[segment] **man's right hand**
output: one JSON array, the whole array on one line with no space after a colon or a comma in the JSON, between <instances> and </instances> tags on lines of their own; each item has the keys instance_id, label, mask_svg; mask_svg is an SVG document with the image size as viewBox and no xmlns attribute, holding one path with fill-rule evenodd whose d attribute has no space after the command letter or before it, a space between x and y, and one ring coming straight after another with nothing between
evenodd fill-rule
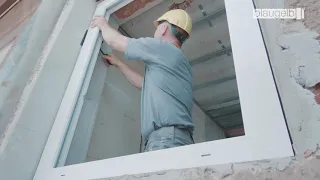
<instances>
[{"instance_id":1,"label":"man's right hand","mask_svg":"<svg viewBox=\"0 0 320 180\"><path fill-rule=\"evenodd\" d=\"M124 63L114 55L110 54L112 55L104 55L104 62L108 68L111 65L109 64L113 65L118 68L128 81L134 86L140 90L141 90L142 86L143 78L140 74L133 70L127 65Z\"/></svg>"},{"instance_id":2,"label":"man's right hand","mask_svg":"<svg viewBox=\"0 0 320 180\"><path fill-rule=\"evenodd\" d=\"M121 62L121 60L116 57L116 56L112 54L110 55L105 55L103 56L105 65L108 67L111 65L113 65L117 67L118 67Z\"/></svg>"}]
</instances>

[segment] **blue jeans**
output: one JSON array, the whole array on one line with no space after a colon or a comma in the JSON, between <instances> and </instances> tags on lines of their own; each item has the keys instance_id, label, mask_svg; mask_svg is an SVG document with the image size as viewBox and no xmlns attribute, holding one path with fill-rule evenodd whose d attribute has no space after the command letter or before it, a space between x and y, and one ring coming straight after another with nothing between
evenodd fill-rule
<instances>
[{"instance_id":1,"label":"blue jeans","mask_svg":"<svg viewBox=\"0 0 320 180\"><path fill-rule=\"evenodd\" d=\"M180 129L172 126L170 127L163 127L159 129L154 131L150 134L148 139L146 143L145 144L145 152L152 151L169 148L187 145L191 144L195 144L194 143L193 139L190 133L187 129Z\"/></svg>"}]
</instances>

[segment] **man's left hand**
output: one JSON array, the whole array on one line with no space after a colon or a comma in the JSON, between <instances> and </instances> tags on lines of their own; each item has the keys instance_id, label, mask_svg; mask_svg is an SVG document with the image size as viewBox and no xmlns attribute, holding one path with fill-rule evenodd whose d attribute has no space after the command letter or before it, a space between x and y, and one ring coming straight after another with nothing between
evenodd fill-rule
<instances>
[{"instance_id":1,"label":"man's left hand","mask_svg":"<svg viewBox=\"0 0 320 180\"><path fill-rule=\"evenodd\" d=\"M102 16L95 16L91 22L90 28L98 27L101 30L103 38L107 43L110 46L114 49L118 51L125 52L126 47L128 38L124 36L117 31L110 27L106 19Z\"/></svg>"}]
</instances>

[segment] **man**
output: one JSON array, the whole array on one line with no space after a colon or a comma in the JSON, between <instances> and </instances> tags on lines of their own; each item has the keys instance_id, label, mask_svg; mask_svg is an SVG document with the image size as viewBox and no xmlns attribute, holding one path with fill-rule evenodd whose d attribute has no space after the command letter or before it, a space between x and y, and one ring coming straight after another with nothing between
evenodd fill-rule
<instances>
[{"instance_id":1,"label":"man","mask_svg":"<svg viewBox=\"0 0 320 180\"><path fill-rule=\"evenodd\" d=\"M125 37L110 27L103 17L96 17L92 20L91 27L97 27L102 31L102 35L105 41L114 49L125 53L127 60L143 60L145 64L145 74L144 78L112 54L104 57L107 62L117 67L131 84L141 90L142 88L141 105L141 110L142 120L141 127L142 135L145 146L145 151L150 151L186 145L194 143L192 136L194 125L192 121L191 114L193 104L192 91L192 72L191 67L187 59L182 52L180 48L187 38L189 38L192 27L192 22L191 18L184 10L176 9L166 13L154 22L156 29L154 34L154 38L144 38L136 39Z\"/></svg>"}]
</instances>

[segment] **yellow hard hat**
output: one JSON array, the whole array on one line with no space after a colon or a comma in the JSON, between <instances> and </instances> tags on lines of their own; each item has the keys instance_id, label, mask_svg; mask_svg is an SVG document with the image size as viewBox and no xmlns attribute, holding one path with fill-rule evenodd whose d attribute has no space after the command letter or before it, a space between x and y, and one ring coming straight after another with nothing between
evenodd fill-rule
<instances>
[{"instance_id":1,"label":"yellow hard hat","mask_svg":"<svg viewBox=\"0 0 320 180\"><path fill-rule=\"evenodd\" d=\"M155 27L157 27L161 21L166 21L180 28L185 31L188 35L188 39L189 38L191 33L192 27L192 20L188 13L185 11L181 9L175 9L167 12L157 19L154 23Z\"/></svg>"}]
</instances>

